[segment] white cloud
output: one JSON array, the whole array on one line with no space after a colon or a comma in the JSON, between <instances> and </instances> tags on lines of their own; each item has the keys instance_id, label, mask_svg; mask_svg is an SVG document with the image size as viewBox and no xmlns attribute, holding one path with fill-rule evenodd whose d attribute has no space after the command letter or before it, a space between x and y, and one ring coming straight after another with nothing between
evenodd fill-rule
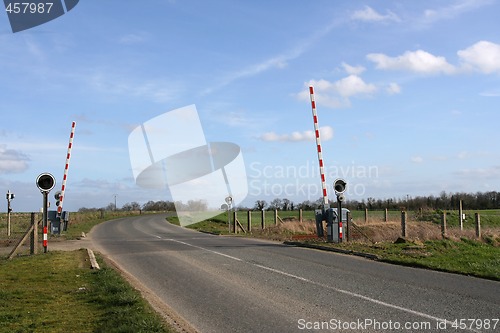
<instances>
[{"instance_id":1,"label":"white cloud","mask_svg":"<svg viewBox=\"0 0 500 333\"><path fill-rule=\"evenodd\" d=\"M19 173L25 171L28 167L28 163L29 159L27 155L19 151L11 149L7 149L6 145L0 145L0 174L5 173Z\"/></svg>"},{"instance_id":2,"label":"white cloud","mask_svg":"<svg viewBox=\"0 0 500 333\"><path fill-rule=\"evenodd\" d=\"M480 41L475 44L463 50L456 52L463 63L463 66L467 69L471 69L479 71L486 74L489 74L497 72L500 73L500 44L496 44L488 41Z\"/></svg>"},{"instance_id":3,"label":"white cloud","mask_svg":"<svg viewBox=\"0 0 500 333\"><path fill-rule=\"evenodd\" d=\"M367 59L375 63L377 69L388 70L406 70L423 74L436 74L440 73L451 74L457 71L453 65L449 64L445 58L440 56L435 56L423 50L418 50L416 51L407 51L402 55L395 57L390 57L384 54L376 53L368 54Z\"/></svg>"},{"instance_id":4,"label":"white cloud","mask_svg":"<svg viewBox=\"0 0 500 333\"><path fill-rule=\"evenodd\" d=\"M349 97L357 95L361 95L370 94L376 91L376 86L372 84L368 84L360 77L356 75L349 75L349 76L338 81L333 84L334 88L341 96L345 97Z\"/></svg>"},{"instance_id":5,"label":"white cloud","mask_svg":"<svg viewBox=\"0 0 500 333\"><path fill-rule=\"evenodd\" d=\"M500 89L496 90L488 90L480 93L480 96L489 97L500 97Z\"/></svg>"},{"instance_id":6,"label":"white cloud","mask_svg":"<svg viewBox=\"0 0 500 333\"><path fill-rule=\"evenodd\" d=\"M413 156L412 158L411 156L411 161L414 163L421 163L423 162L423 158L420 156Z\"/></svg>"},{"instance_id":7,"label":"white cloud","mask_svg":"<svg viewBox=\"0 0 500 333\"><path fill-rule=\"evenodd\" d=\"M401 91L401 87L396 83L391 83L387 86L386 90L390 95L399 94Z\"/></svg>"},{"instance_id":8,"label":"white cloud","mask_svg":"<svg viewBox=\"0 0 500 333\"><path fill-rule=\"evenodd\" d=\"M353 74L334 82L322 79L320 80L311 80L305 84L306 87L313 86L315 90L315 99L318 105L319 105L331 108L337 108L348 107L351 105L350 98L357 96L369 96L377 91L377 87L373 84L366 83L361 77ZM306 89L296 95L301 100L309 100L310 98L308 89Z\"/></svg>"},{"instance_id":9,"label":"white cloud","mask_svg":"<svg viewBox=\"0 0 500 333\"><path fill-rule=\"evenodd\" d=\"M263 141L274 142L274 141L289 142L314 141L316 136L314 130L301 131L303 132L296 131L289 134L278 134L274 132L270 132L262 134L259 138ZM320 137L322 141L327 141L333 138L334 131L332 127L328 126L323 126L325 127L320 127Z\"/></svg>"},{"instance_id":10,"label":"white cloud","mask_svg":"<svg viewBox=\"0 0 500 333\"><path fill-rule=\"evenodd\" d=\"M351 19L356 20L368 22L384 22L391 21L400 22L401 20L397 15L388 10L386 15L382 15L369 6L365 6L364 9L356 11L351 15Z\"/></svg>"},{"instance_id":11,"label":"white cloud","mask_svg":"<svg viewBox=\"0 0 500 333\"><path fill-rule=\"evenodd\" d=\"M496 166L493 166L485 168L462 169L454 173L465 178L472 179L498 179L500 176L500 165Z\"/></svg>"},{"instance_id":12,"label":"white cloud","mask_svg":"<svg viewBox=\"0 0 500 333\"><path fill-rule=\"evenodd\" d=\"M500 44L496 44L488 41L479 41L473 45L457 52L461 65L457 66L451 64L442 56L437 56L423 50L411 51L406 51L401 55L393 57L380 53L370 53L365 57L374 63L377 69L386 70L399 70L428 75L437 74L447 74L447 75L473 71L485 74L489 74L500 73ZM487 92L480 94L483 96L497 96L498 92Z\"/></svg>"},{"instance_id":13,"label":"white cloud","mask_svg":"<svg viewBox=\"0 0 500 333\"><path fill-rule=\"evenodd\" d=\"M365 68L362 66L351 66L348 64L344 62L342 62L342 66L347 73L351 75L359 75L365 71Z\"/></svg>"}]
</instances>

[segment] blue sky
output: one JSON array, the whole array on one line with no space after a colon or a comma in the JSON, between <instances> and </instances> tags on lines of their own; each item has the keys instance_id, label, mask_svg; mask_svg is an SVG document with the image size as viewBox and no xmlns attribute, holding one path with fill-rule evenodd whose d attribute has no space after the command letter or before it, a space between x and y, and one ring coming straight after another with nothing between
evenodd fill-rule
<instances>
[{"instance_id":1,"label":"blue sky","mask_svg":"<svg viewBox=\"0 0 500 333\"><path fill-rule=\"evenodd\" d=\"M77 122L64 206L68 211L84 207L104 207L116 199L119 207L130 201L170 200L168 191L145 190L135 185L126 142L133 128L168 111L195 103L207 141L230 141L241 146L246 168L249 193L245 203L251 207L257 199L287 198L295 202L320 198L320 182L308 87L314 85L329 189L336 176L348 181L347 199L396 198L454 192L500 191L499 109L500 95L500 2L487 0L393 1L192 1L188 0L110 1L83 1L57 20L13 34L6 13L0 13L0 189L17 194L11 206L18 211L37 211L41 205L41 196L34 183L38 173L52 172L60 189L72 120Z\"/></svg>"}]
</instances>

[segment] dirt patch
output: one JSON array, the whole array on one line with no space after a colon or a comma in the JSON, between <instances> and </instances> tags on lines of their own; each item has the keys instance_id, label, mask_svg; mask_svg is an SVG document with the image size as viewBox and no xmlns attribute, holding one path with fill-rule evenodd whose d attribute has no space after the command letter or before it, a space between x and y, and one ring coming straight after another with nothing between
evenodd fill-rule
<instances>
[{"instance_id":1,"label":"dirt patch","mask_svg":"<svg viewBox=\"0 0 500 333\"><path fill-rule=\"evenodd\" d=\"M401 221L374 221L366 223L351 223L349 239L351 241L367 243L388 242L393 242L402 236ZM286 241L287 240L304 240L316 238L316 223L312 220L305 220L301 222L296 218L287 218L276 226L270 226L263 230L252 230L253 234L263 238ZM414 241L421 241L442 239L441 226L431 222L415 222L411 221L407 223L407 234L406 239ZM474 229L467 229L461 230L457 228L447 228L446 238L454 240L459 240L464 237L471 239L476 239ZM484 228L482 234L482 239L491 243L497 244L500 240L499 236L500 232L497 228ZM324 233L326 236L326 229Z\"/></svg>"}]
</instances>

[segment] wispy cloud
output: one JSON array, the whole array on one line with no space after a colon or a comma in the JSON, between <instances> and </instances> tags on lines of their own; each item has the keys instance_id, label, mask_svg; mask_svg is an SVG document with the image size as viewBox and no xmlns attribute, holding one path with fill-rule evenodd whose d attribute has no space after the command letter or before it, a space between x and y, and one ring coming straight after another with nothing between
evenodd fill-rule
<instances>
[{"instance_id":1,"label":"wispy cloud","mask_svg":"<svg viewBox=\"0 0 500 333\"><path fill-rule=\"evenodd\" d=\"M480 93L480 96L489 97L500 97L500 89L496 89L498 90L490 90L484 91Z\"/></svg>"},{"instance_id":2,"label":"wispy cloud","mask_svg":"<svg viewBox=\"0 0 500 333\"><path fill-rule=\"evenodd\" d=\"M176 99L181 88L179 84L174 84L161 79L153 79L143 80L137 79L133 81L117 76L110 75L103 72L97 72L89 76L84 76L90 87L96 91L107 94L118 95L124 95L147 99L155 102L162 103L171 101Z\"/></svg>"},{"instance_id":3,"label":"wispy cloud","mask_svg":"<svg viewBox=\"0 0 500 333\"><path fill-rule=\"evenodd\" d=\"M423 163L424 159L420 156L414 156L410 158L411 162L416 163L418 164Z\"/></svg>"},{"instance_id":4,"label":"wispy cloud","mask_svg":"<svg viewBox=\"0 0 500 333\"><path fill-rule=\"evenodd\" d=\"M458 171L455 172L456 175L466 178L470 178L474 179L478 178L485 179L498 179L500 176L500 165L495 165L497 166L493 166L484 168L474 168L462 169Z\"/></svg>"},{"instance_id":5,"label":"wispy cloud","mask_svg":"<svg viewBox=\"0 0 500 333\"><path fill-rule=\"evenodd\" d=\"M398 94L401 92L401 87L396 83L389 83L389 84L386 88L386 90L389 95L393 95Z\"/></svg>"},{"instance_id":6,"label":"wispy cloud","mask_svg":"<svg viewBox=\"0 0 500 333\"><path fill-rule=\"evenodd\" d=\"M342 62L342 66L347 73L351 75L359 75L363 73L366 69L365 67L361 66L352 66L344 62Z\"/></svg>"},{"instance_id":7,"label":"wispy cloud","mask_svg":"<svg viewBox=\"0 0 500 333\"><path fill-rule=\"evenodd\" d=\"M132 33L121 36L119 39L119 43L125 45L131 45L140 44L146 41L148 38L147 34L143 33Z\"/></svg>"},{"instance_id":8,"label":"wispy cloud","mask_svg":"<svg viewBox=\"0 0 500 333\"><path fill-rule=\"evenodd\" d=\"M428 25L437 22L437 21L453 19L463 14L491 4L495 1L491 0L457 0L452 4L448 6L432 9L426 9L422 16L419 20L422 25Z\"/></svg>"},{"instance_id":9,"label":"wispy cloud","mask_svg":"<svg viewBox=\"0 0 500 333\"><path fill-rule=\"evenodd\" d=\"M316 137L315 132L311 130L301 131L295 131L289 134L278 134L274 132L268 132L261 135L259 137L260 140L269 142L273 142L277 141L282 142L293 142L310 141L314 141ZM332 140L334 132L333 128L329 126L325 126L320 128L320 136L321 140L325 141Z\"/></svg>"},{"instance_id":10,"label":"wispy cloud","mask_svg":"<svg viewBox=\"0 0 500 333\"><path fill-rule=\"evenodd\" d=\"M288 66L288 62L299 57L313 45L315 44L336 27L340 25L344 22L344 18L333 20L326 25L322 29L318 29L307 38L298 41L295 47L280 54L276 55L257 63L246 66L241 69L229 73L219 82L206 89L201 92L202 95L207 95L219 90L237 80L257 75L273 69L282 69Z\"/></svg>"},{"instance_id":11,"label":"wispy cloud","mask_svg":"<svg viewBox=\"0 0 500 333\"><path fill-rule=\"evenodd\" d=\"M385 15L379 13L375 10L369 6L365 6L362 10L357 10L351 15L351 19L354 20L369 22L389 22L391 21L396 22L400 22L401 20L396 14L388 10L387 10Z\"/></svg>"},{"instance_id":12,"label":"wispy cloud","mask_svg":"<svg viewBox=\"0 0 500 333\"><path fill-rule=\"evenodd\" d=\"M28 163L30 160L27 155L20 151L12 149L7 149L7 145L0 145L0 174L11 173L20 173L24 171L28 168Z\"/></svg>"},{"instance_id":13,"label":"wispy cloud","mask_svg":"<svg viewBox=\"0 0 500 333\"><path fill-rule=\"evenodd\" d=\"M304 51L303 47L299 46L294 50L289 53L281 55L276 56L246 67L228 74L219 82L211 87L206 89L201 92L202 95L207 95L219 90L235 81L245 78L254 76L272 69L281 69L287 66L289 61L301 55Z\"/></svg>"}]
</instances>

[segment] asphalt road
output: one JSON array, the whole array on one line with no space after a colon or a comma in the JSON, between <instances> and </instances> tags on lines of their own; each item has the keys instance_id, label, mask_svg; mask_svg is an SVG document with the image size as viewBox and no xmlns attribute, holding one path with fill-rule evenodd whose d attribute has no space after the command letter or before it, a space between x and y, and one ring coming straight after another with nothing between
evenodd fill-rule
<instances>
[{"instance_id":1,"label":"asphalt road","mask_svg":"<svg viewBox=\"0 0 500 333\"><path fill-rule=\"evenodd\" d=\"M224 237L200 233L168 224L164 215L146 215L138 217L113 220L100 225L91 232L94 246L131 274L201 332L373 332L500 332L500 283L471 277L391 265L357 257L283 245L279 243L234 237ZM464 329L452 329L453 323Z\"/></svg>"}]
</instances>

